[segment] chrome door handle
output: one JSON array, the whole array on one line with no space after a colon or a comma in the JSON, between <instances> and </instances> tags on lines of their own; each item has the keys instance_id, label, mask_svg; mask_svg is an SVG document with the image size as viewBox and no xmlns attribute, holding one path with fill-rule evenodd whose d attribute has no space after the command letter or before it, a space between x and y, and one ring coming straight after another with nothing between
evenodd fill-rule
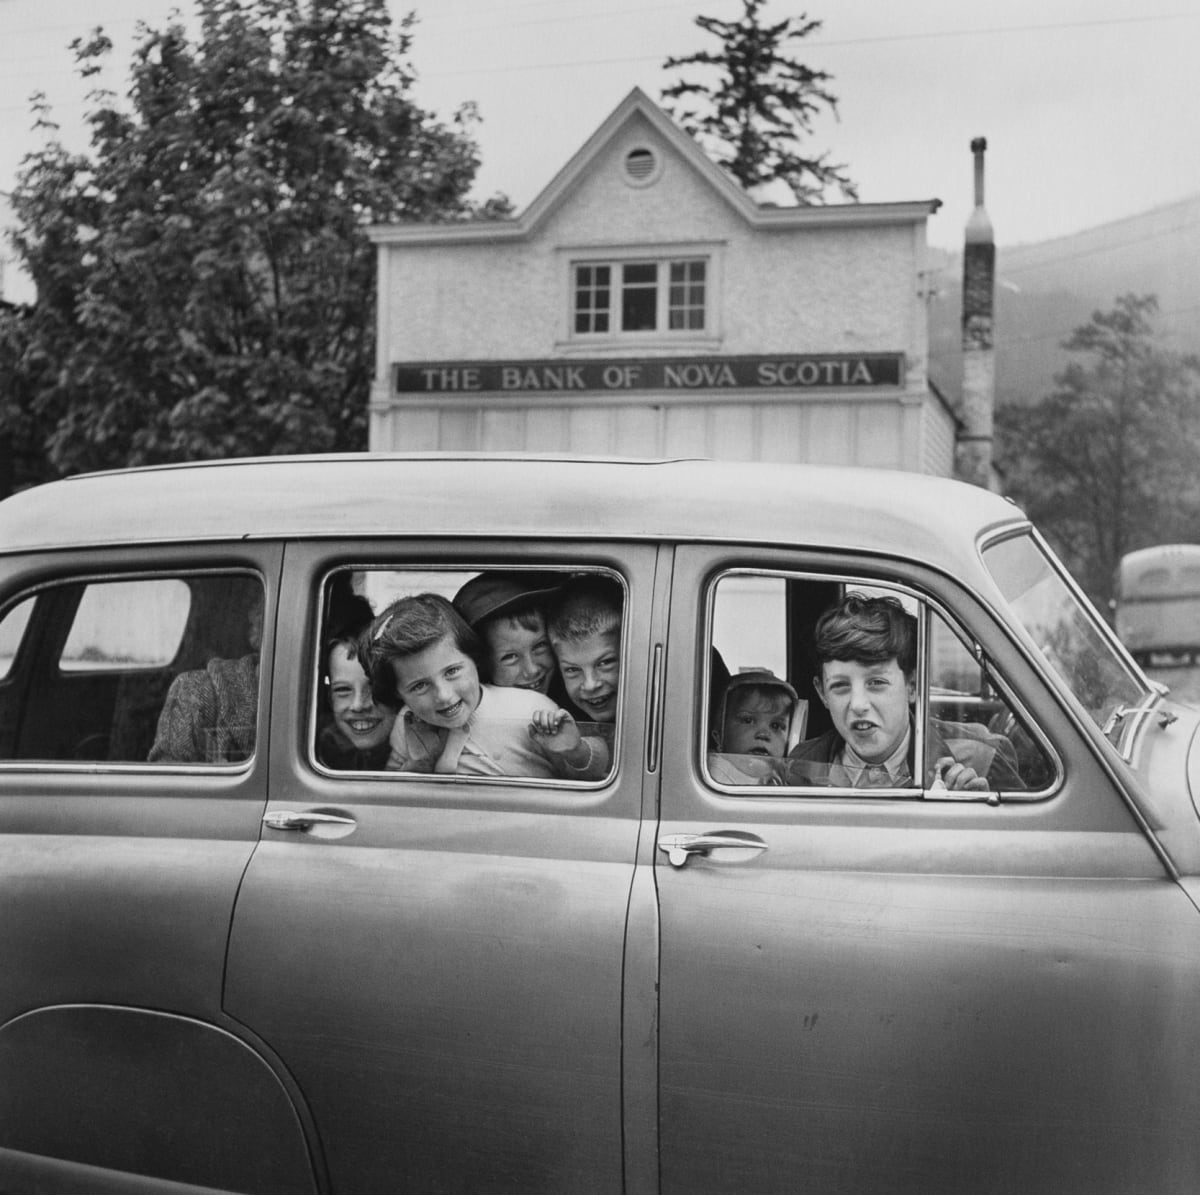
<instances>
[{"instance_id":1,"label":"chrome door handle","mask_svg":"<svg viewBox=\"0 0 1200 1195\"><path fill-rule=\"evenodd\" d=\"M755 853L767 850L767 844L755 836L734 831L703 834L677 834L664 836L658 840L658 848L667 853L668 860L674 868L682 867L691 854L707 854L713 849L728 848Z\"/></svg>"},{"instance_id":2,"label":"chrome door handle","mask_svg":"<svg viewBox=\"0 0 1200 1195\"><path fill-rule=\"evenodd\" d=\"M356 825L355 818L338 815L316 812L299 813L286 810L268 812L261 820L265 826L271 829L285 831L305 831L316 825Z\"/></svg>"}]
</instances>

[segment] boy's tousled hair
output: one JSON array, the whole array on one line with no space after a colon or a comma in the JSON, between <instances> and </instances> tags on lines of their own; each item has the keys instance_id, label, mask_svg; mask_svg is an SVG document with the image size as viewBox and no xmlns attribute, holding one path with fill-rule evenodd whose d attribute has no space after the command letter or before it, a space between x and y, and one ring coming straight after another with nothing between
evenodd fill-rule
<instances>
[{"instance_id":1,"label":"boy's tousled hair","mask_svg":"<svg viewBox=\"0 0 1200 1195\"><path fill-rule=\"evenodd\" d=\"M396 677L390 661L415 655L447 637L479 668L485 653L481 640L446 597L436 593L424 593L397 599L376 617L360 638L360 655L366 666L376 700L393 707L403 702L396 689Z\"/></svg>"},{"instance_id":2,"label":"boy's tousled hair","mask_svg":"<svg viewBox=\"0 0 1200 1195\"><path fill-rule=\"evenodd\" d=\"M815 630L816 661L822 665L835 661L851 661L863 664L883 663L894 657L906 678L911 678L916 669L917 655L917 619L904 609L900 601L892 596L869 597L860 593L850 593L819 617Z\"/></svg>"},{"instance_id":3,"label":"boy's tousled hair","mask_svg":"<svg viewBox=\"0 0 1200 1195\"><path fill-rule=\"evenodd\" d=\"M573 579L566 587L562 598L551 612L547 625L548 633L552 641L572 642L597 634L620 633L622 622L622 594L620 585L610 578L597 575Z\"/></svg>"}]
</instances>

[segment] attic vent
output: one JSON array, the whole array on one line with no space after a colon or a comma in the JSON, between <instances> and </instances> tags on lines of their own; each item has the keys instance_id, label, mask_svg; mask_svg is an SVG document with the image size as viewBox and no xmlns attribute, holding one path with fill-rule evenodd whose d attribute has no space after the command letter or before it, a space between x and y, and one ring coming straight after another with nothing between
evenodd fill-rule
<instances>
[{"instance_id":1,"label":"attic vent","mask_svg":"<svg viewBox=\"0 0 1200 1195\"><path fill-rule=\"evenodd\" d=\"M632 186L646 186L657 179L660 169L660 161L653 151L643 146L632 150L625 156L624 163L626 181Z\"/></svg>"}]
</instances>

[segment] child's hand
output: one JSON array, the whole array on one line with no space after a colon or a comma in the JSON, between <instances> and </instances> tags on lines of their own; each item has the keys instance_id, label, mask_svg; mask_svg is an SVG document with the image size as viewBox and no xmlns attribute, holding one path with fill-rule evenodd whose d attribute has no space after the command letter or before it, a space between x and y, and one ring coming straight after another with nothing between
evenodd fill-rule
<instances>
[{"instance_id":1,"label":"child's hand","mask_svg":"<svg viewBox=\"0 0 1200 1195\"><path fill-rule=\"evenodd\" d=\"M935 779L932 789L940 787L949 790L986 791L988 787L987 779L978 775L974 769L957 761L951 756L939 757L935 764Z\"/></svg>"},{"instance_id":2,"label":"child's hand","mask_svg":"<svg viewBox=\"0 0 1200 1195\"><path fill-rule=\"evenodd\" d=\"M546 710L536 710L531 716L529 733L546 750L557 755L569 755L578 752L581 742L581 737L578 727L573 718L565 709L559 708L552 711Z\"/></svg>"}]
</instances>

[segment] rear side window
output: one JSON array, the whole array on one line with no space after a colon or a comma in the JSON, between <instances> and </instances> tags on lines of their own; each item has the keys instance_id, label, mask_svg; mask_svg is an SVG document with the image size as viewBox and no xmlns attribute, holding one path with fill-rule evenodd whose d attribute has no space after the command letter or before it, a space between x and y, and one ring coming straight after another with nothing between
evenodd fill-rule
<instances>
[{"instance_id":1,"label":"rear side window","mask_svg":"<svg viewBox=\"0 0 1200 1195\"><path fill-rule=\"evenodd\" d=\"M20 600L0 622L0 667L8 667L0 682L0 759L15 761L58 761L160 764L237 764L253 756L259 708L259 653L262 632L263 588L260 580L244 573L85 579L44 587Z\"/></svg>"},{"instance_id":2,"label":"rear side window","mask_svg":"<svg viewBox=\"0 0 1200 1195\"><path fill-rule=\"evenodd\" d=\"M165 667L176 657L186 628L191 602L191 591L186 583L177 578L89 584L84 590L60 658L60 667L65 671Z\"/></svg>"},{"instance_id":3,"label":"rear side window","mask_svg":"<svg viewBox=\"0 0 1200 1195\"><path fill-rule=\"evenodd\" d=\"M33 598L28 598L13 607L0 619L0 681L7 677L11 670L16 656L23 641L33 607Z\"/></svg>"},{"instance_id":4,"label":"rear side window","mask_svg":"<svg viewBox=\"0 0 1200 1195\"><path fill-rule=\"evenodd\" d=\"M1058 777L1043 738L1034 731L978 646L940 610L911 591L866 580L733 571L719 578L710 590L707 721L701 761L710 781L719 787L790 789L813 795L950 799L999 793L1045 793Z\"/></svg>"},{"instance_id":5,"label":"rear side window","mask_svg":"<svg viewBox=\"0 0 1200 1195\"><path fill-rule=\"evenodd\" d=\"M311 751L315 765L323 769L461 778L590 783L605 781L616 765L616 730L620 716L626 589L619 575L605 568L500 567L446 568L413 566L342 569L327 578L321 595L322 629L317 652Z\"/></svg>"}]
</instances>

